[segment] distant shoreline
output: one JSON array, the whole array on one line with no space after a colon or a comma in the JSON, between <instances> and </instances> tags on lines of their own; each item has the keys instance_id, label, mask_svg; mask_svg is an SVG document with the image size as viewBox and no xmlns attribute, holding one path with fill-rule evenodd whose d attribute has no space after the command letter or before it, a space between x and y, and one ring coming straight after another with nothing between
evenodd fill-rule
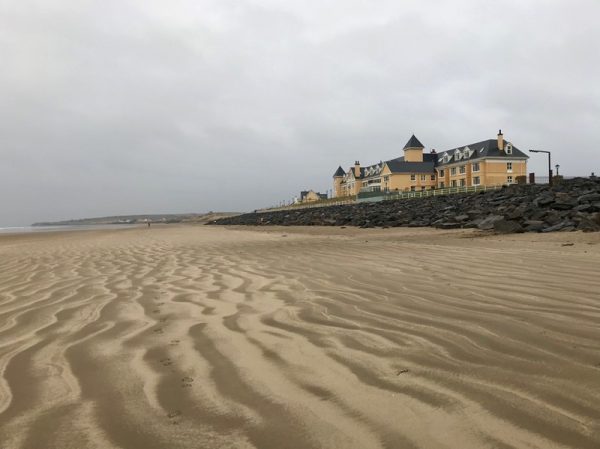
<instances>
[{"instance_id":1,"label":"distant shoreline","mask_svg":"<svg viewBox=\"0 0 600 449\"><path fill-rule=\"evenodd\" d=\"M27 234L32 233L55 232L78 231L110 230L119 229L129 229L138 227L142 224L93 224L69 225L63 224L65 225L51 225L45 226L41 225L16 227L0 227L0 235L5 234Z\"/></svg>"},{"instance_id":2,"label":"distant shoreline","mask_svg":"<svg viewBox=\"0 0 600 449\"><path fill-rule=\"evenodd\" d=\"M204 213L157 214L123 215L64 220L49 222L36 222L29 226L34 227L46 227L69 226L74 226L78 227L92 225L99 226L115 225L119 226L128 225L135 225L146 224L147 222L168 224L179 223L201 223L218 218L226 217L239 214L232 212L210 212Z\"/></svg>"}]
</instances>

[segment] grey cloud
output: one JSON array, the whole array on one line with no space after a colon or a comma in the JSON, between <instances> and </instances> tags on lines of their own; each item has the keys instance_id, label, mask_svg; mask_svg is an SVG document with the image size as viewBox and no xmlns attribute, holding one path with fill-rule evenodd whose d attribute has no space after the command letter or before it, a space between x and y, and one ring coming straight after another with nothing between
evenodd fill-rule
<instances>
[{"instance_id":1,"label":"grey cloud","mask_svg":"<svg viewBox=\"0 0 600 449\"><path fill-rule=\"evenodd\" d=\"M329 189L332 171L357 159L369 163L399 155L403 145L413 131L430 148L442 149L494 136L499 127L518 147L551 149L566 175L600 171L594 143L599 115L600 32L596 24L600 6L596 1L383 1L374 3L365 1L180 0L167 3L156 0L53 2L25 0L0 0L0 51L3 63L0 79L0 225L26 224L33 221L107 214L221 210L249 210L288 199L303 188ZM529 169L543 172L544 158L534 156Z\"/></svg>"}]
</instances>

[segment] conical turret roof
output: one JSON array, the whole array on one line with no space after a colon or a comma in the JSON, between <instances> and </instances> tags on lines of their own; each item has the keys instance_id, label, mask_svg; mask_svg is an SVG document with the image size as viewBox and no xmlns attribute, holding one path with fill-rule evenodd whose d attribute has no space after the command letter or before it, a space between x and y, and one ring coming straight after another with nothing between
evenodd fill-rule
<instances>
[{"instance_id":1,"label":"conical turret roof","mask_svg":"<svg viewBox=\"0 0 600 449\"><path fill-rule=\"evenodd\" d=\"M333 177L341 177L345 176L345 172L342 168L340 165L334 174Z\"/></svg>"},{"instance_id":2,"label":"conical turret roof","mask_svg":"<svg viewBox=\"0 0 600 449\"><path fill-rule=\"evenodd\" d=\"M404 149L413 148L424 148L424 145L416 138L414 133L404 147Z\"/></svg>"}]
</instances>

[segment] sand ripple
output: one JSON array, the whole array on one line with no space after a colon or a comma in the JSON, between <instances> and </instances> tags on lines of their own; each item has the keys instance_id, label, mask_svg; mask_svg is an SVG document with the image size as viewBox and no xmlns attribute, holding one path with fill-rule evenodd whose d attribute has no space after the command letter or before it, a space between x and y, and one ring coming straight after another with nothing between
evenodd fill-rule
<instances>
[{"instance_id":1,"label":"sand ripple","mask_svg":"<svg viewBox=\"0 0 600 449\"><path fill-rule=\"evenodd\" d=\"M598 449L600 437L600 239L593 235L516 236L479 239L436 230L275 230L257 232L200 227L160 228L0 238L0 449L135 448L555 448ZM562 246L569 238L575 246Z\"/></svg>"}]
</instances>

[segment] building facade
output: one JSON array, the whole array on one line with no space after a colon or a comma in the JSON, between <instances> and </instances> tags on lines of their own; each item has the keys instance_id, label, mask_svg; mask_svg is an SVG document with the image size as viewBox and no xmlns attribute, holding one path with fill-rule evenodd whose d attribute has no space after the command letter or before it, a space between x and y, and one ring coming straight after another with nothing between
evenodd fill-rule
<instances>
[{"instance_id":1,"label":"building facade","mask_svg":"<svg viewBox=\"0 0 600 449\"><path fill-rule=\"evenodd\" d=\"M526 179L528 157L506 140L500 130L496 139L491 139L455 148L439 153L432 149L429 153L424 152L424 145L413 135L403 148L404 156L362 168L358 161L345 172L340 165L333 176L333 190L336 197L356 196L360 191L417 191L438 188L469 186L485 186L512 184Z\"/></svg>"},{"instance_id":2,"label":"building facade","mask_svg":"<svg viewBox=\"0 0 600 449\"><path fill-rule=\"evenodd\" d=\"M310 202L318 201L322 200L327 199L327 194L324 194L310 190L308 191L301 191L300 196L299 202L303 203Z\"/></svg>"}]
</instances>

